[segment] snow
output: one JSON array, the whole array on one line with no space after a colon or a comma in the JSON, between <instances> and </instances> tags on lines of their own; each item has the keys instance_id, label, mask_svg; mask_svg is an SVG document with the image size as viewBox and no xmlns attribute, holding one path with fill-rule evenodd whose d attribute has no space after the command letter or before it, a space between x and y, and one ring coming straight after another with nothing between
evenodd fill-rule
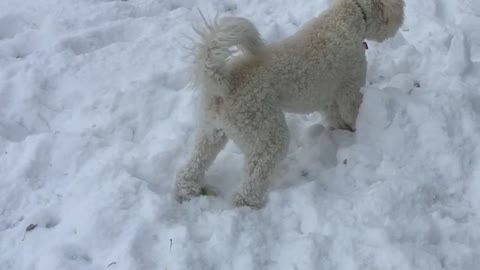
<instances>
[{"instance_id":1,"label":"snow","mask_svg":"<svg viewBox=\"0 0 480 270\"><path fill-rule=\"evenodd\" d=\"M195 120L196 91L188 87L188 50L192 24L201 23L198 8L210 17L224 13L247 17L255 23L266 40L271 41L285 37L328 6L329 1L191 0L140 0L118 1L84 0L1 0L0 6L0 269L27 270L82 269L169 269L423 269L475 270L480 264L480 37L480 3L475 0L407 0L406 21L399 34L381 45L370 41L367 53L369 71L356 133L326 130L320 125L321 115L287 115L292 136L289 154L277 172L270 190L266 207L258 211L231 206L231 196L240 183L242 155L232 143L227 146L207 175L209 184L219 189L219 197L202 197L180 205L172 197L175 171L186 159L191 146ZM26 231L29 224L38 224L36 228Z\"/></svg>"}]
</instances>

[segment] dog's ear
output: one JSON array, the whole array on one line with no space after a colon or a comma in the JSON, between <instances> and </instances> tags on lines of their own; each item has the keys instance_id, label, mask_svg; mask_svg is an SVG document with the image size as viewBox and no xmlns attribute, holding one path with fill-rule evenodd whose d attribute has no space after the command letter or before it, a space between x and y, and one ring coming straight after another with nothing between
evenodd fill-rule
<instances>
[{"instance_id":1,"label":"dog's ear","mask_svg":"<svg viewBox=\"0 0 480 270\"><path fill-rule=\"evenodd\" d=\"M404 0L370 0L371 9L370 16L367 16L367 38L377 41L382 41L390 37L394 36L400 27L403 23L404 19Z\"/></svg>"}]
</instances>

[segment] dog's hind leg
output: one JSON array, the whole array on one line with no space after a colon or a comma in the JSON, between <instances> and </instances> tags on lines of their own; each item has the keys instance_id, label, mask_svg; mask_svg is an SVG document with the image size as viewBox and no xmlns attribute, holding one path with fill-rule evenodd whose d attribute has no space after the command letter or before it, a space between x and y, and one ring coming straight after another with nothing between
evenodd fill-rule
<instances>
[{"instance_id":1,"label":"dog's hind leg","mask_svg":"<svg viewBox=\"0 0 480 270\"><path fill-rule=\"evenodd\" d=\"M201 128L197 131L193 153L187 163L177 174L175 190L176 199L180 202L187 201L193 197L207 193L202 183L206 171L213 162L218 154L224 147L228 140L228 139L222 129Z\"/></svg>"},{"instance_id":2,"label":"dog's hind leg","mask_svg":"<svg viewBox=\"0 0 480 270\"><path fill-rule=\"evenodd\" d=\"M269 179L277 161L273 153L262 151L256 151L249 154L246 161L245 168L245 178L240 191L234 195L234 204L238 207L247 206L253 208L261 208L264 204L264 195L268 187Z\"/></svg>"},{"instance_id":3,"label":"dog's hind leg","mask_svg":"<svg viewBox=\"0 0 480 270\"><path fill-rule=\"evenodd\" d=\"M246 206L253 208L261 208L264 204L264 194L266 193L272 173L278 162L284 158L288 149L289 137L289 133L283 114L281 118L269 119L260 123L262 127L242 134L248 136L250 146L248 151L244 150L246 158L245 163L244 178L240 192L236 193L234 197L234 204L239 207Z\"/></svg>"}]
</instances>

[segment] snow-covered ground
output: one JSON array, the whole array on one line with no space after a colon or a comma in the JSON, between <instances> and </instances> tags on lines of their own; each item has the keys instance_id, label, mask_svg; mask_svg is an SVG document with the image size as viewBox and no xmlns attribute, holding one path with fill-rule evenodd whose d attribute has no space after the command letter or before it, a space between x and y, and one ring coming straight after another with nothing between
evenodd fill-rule
<instances>
[{"instance_id":1,"label":"snow-covered ground","mask_svg":"<svg viewBox=\"0 0 480 270\"><path fill-rule=\"evenodd\" d=\"M276 174L264 210L234 209L229 201L240 180L242 156L234 145L229 144L208 173L208 182L219 189L221 197L202 197L180 206L172 197L175 171L186 159L192 143L196 94L188 85L186 72L192 24L201 23L198 8L211 17L224 13L247 17L257 25L264 38L269 41L285 37L328 6L328 0L212 0L135 0L123 1L79 0L0 0L0 270L41 270L112 269L116 270L247 269L365 269L478 270L480 263L480 6L479 0L407 0L406 21L398 36L382 44L370 42L368 83L355 134L342 131L328 131L319 126L320 115L288 115L288 122L293 134L289 154Z\"/></svg>"}]
</instances>

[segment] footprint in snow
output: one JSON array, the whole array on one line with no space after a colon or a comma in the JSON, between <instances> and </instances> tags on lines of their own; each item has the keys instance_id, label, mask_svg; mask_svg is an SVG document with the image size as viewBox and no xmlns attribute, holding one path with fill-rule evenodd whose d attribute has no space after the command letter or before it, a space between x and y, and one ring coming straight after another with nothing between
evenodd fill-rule
<instances>
[{"instance_id":1,"label":"footprint in snow","mask_svg":"<svg viewBox=\"0 0 480 270\"><path fill-rule=\"evenodd\" d=\"M37 224L39 228L53 229L55 227L61 223L61 220L57 213L58 212L51 209L45 209L36 213L32 216L29 219L29 223L33 224Z\"/></svg>"},{"instance_id":2,"label":"footprint in snow","mask_svg":"<svg viewBox=\"0 0 480 270\"><path fill-rule=\"evenodd\" d=\"M0 41L5 39L9 39L13 38L19 33L23 32L25 28L26 28L28 24L24 19L22 16L12 14L8 14L1 17L0 18Z\"/></svg>"},{"instance_id":3,"label":"footprint in snow","mask_svg":"<svg viewBox=\"0 0 480 270\"><path fill-rule=\"evenodd\" d=\"M19 59L25 58L39 48L41 36L36 28L34 30L34 24L25 20L25 18L19 15L9 14L0 17L0 57L13 57Z\"/></svg>"},{"instance_id":4,"label":"footprint in snow","mask_svg":"<svg viewBox=\"0 0 480 270\"><path fill-rule=\"evenodd\" d=\"M447 64L444 70L447 74L454 75L462 75L467 72L468 72L472 64L470 53L469 45L467 41L463 32L457 31L454 36L451 42L447 57Z\"/></svg>"},{"instance_id":5,"label":"footprint in snow","mask_svg":"<svg viewBox=\"0 0 480 270\"><path fill-rule=\"evenodd\" d=\"M113 44L118 43L131 41L137 39L143 33L141 28L131 24L121 24L119 25L111 25L106 27L102 27L62 39L56 46L57 51L70 50L77 55L87 54L101 49Z\"/></svg>"},{"instance_id":6,"label":"footprint in snow","mask_svg":"<svg viewBox=\"0 0 480 270\"><path fill-rule=\"evenodd\" d=\"M68 265L72 266L72 264L79 265L84 265L82 266L88 265L92 263L92 258L83 248L78 245L74 244L64 244L60 249L60 253L61 255L60 260L62 261L62 265Z\"/></svg>"},{"instance_id":7,"label":"footprint in snow","mask_svg":"<svg viewBox=\"0 0 480 270\"><path fill-rule=\"evenodd\" d=\"M152 224L142 224L137 230L134 237L130 247L131 254L134 260L137 264L142 266L142 269L146 270L153 269L158 269L158 263L156 252L156 248L159 244L158 236L155 236L155 231L151 225Z\"/></svg>"},{"instance_id":8,"label":"footprint in snow","mask_svg":"<svg viewBox=\"0 0 480 270\"><path fill-rule=\"evenodd\" d=\"M30 132L22 123L6 119L4 120L0 120L0 138L2 138L8 141L15 142L20 142L24 140L25 138L29 136Z\"/></svg>"}]
</instances>

